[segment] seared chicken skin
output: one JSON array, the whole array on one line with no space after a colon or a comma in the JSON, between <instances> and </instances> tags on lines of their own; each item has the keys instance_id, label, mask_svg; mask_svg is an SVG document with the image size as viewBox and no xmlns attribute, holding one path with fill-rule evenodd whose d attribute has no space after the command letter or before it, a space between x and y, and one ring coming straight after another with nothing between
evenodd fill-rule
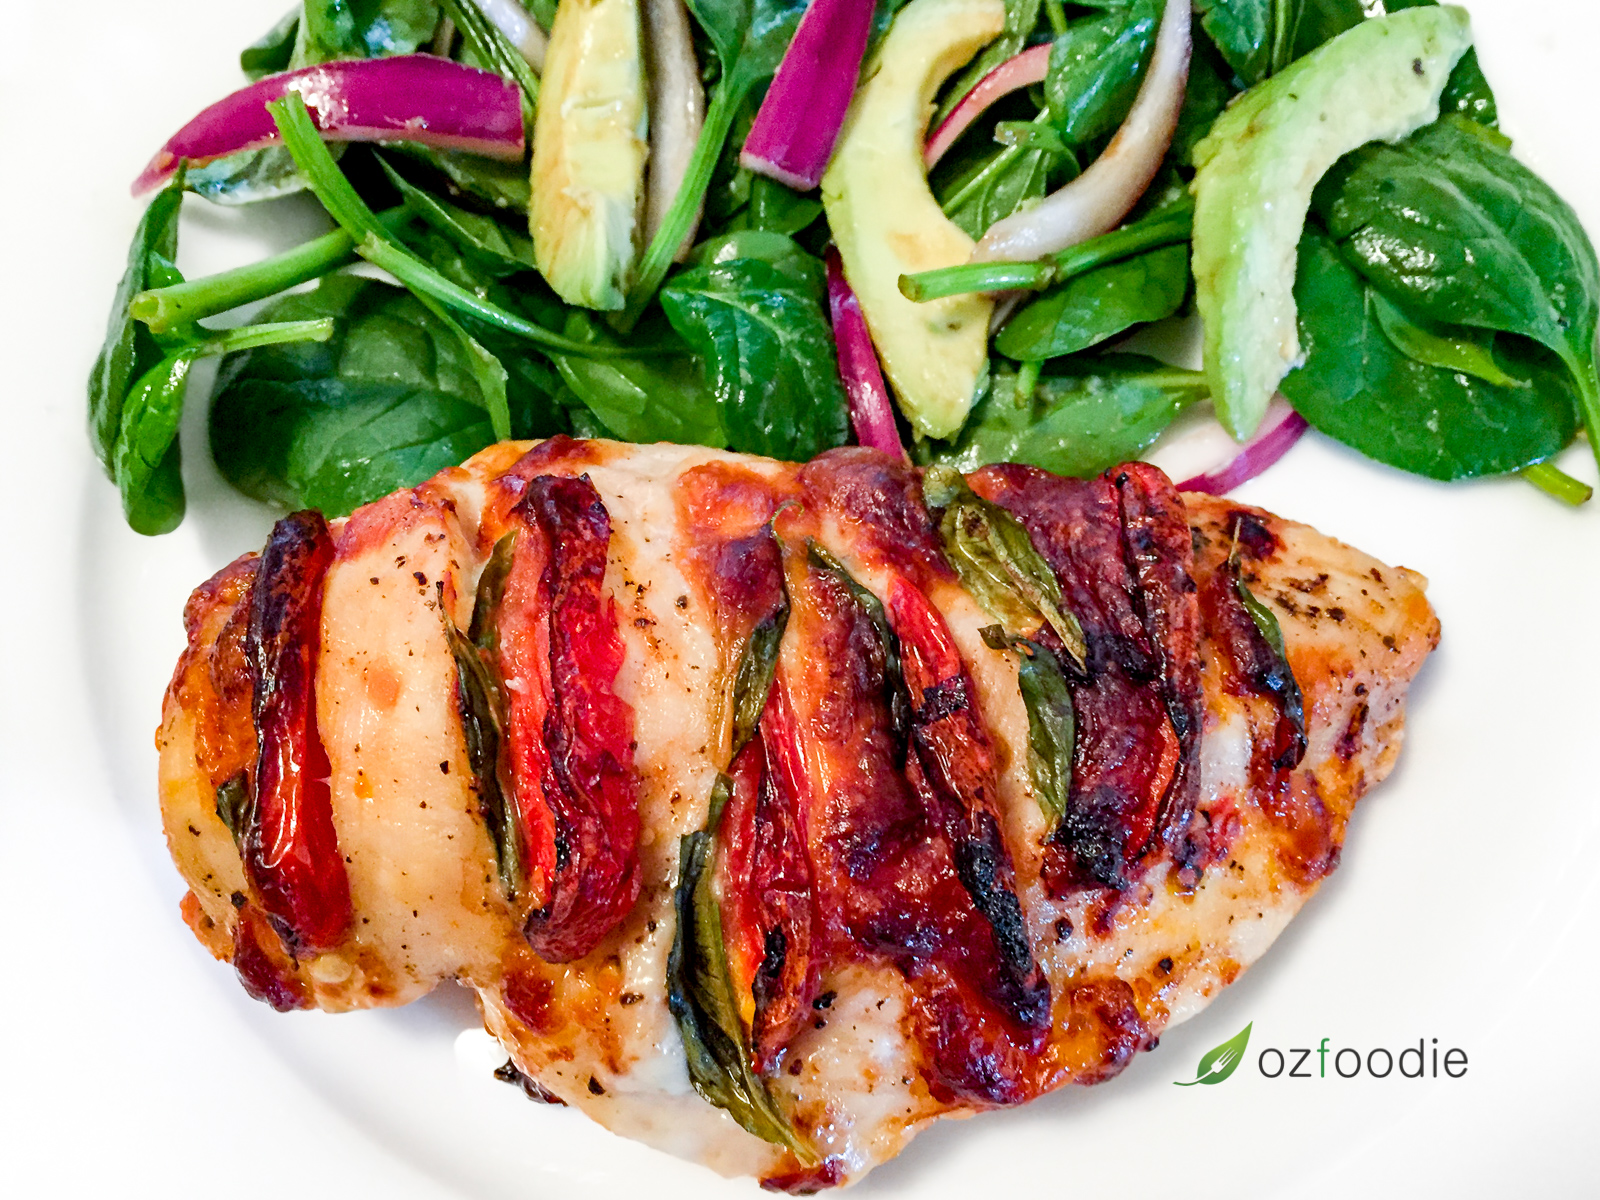
<instances>
[{"instance_id":1,"label":"seared chicken skin","mask_svg":"<svg viewBox=\"0 0 1600 1200\"><path fill-rule=\"evenodd\" d=\"M968 476L919 471L867 450L835 450L802 467L696 448L560 440L503 445L330 525L311 513L280 521L263 555L243 557L196 590L184 614L190 642L168 689L160 733L162 810L191 928L255 996L280 1008L403 1005L450 978L470 987L533 1094L580 1108L611 1129L729 1173L798 1192L857 1180L935 1118L1023 1102L1065 1084L1105 1081L1251 965L1334 866L1354 802L1395 763L1408 684L1439 637L1422 578L1259 510L1175 490L1154 468L1134 463L1087 482L1004 464Z\"/></svg>"}]
</instances>

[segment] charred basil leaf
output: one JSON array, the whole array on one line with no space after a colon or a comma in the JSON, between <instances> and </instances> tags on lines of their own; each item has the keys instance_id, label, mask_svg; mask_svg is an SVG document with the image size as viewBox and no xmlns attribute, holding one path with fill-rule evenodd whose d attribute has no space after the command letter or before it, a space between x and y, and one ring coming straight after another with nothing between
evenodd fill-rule
<instances>
[{"instance_id":1,"label":"charred basil leaf","mask_svg":"<svg viewBox=\"0 0 1600 1200\"><path fill-rule=\"evenodd\" d=\"M1280 762L1279 766L1292 766L1304 751L1306 735L1303 695L1287 659L1283 634L1275 613L1252 593L1239 574L1237 563L1232 563L1236 593L1256 628L1274 656L1274 665L1260 682L1280 700L1282 714L1292 725L1297 736L1293 762Z\"/></svg>"},{"instance_id":2,"label":"charred basil leaf","mask_svg":"<svg viewBox=\"0 0 1600 1200\"><path fill-rule=\"evenodd\" d=\"M236 847L240 845L243 832L248 825L253 800L247 774L241 771L217 786L215 793L214 806L217 815L233 837Z\"/></svg>"},{"instance_id":3,"label":"charred basil leaf","mask_svg":"<svg viewBox=\"0 0 1600 1200\"><path fill-rule=\"evenodd\" d=\"M779 650L789 613L789 602L786 594L778 609L758 622L749 637L741 655L734 682L734 706L732 756L736 756L754 734L767 701L775 674Z\"/></svg>"},{"instance_id":4,"label":"charred basil leaf","mask_svg":"<svg viewBox=\"0 0 1600 1200\"><path fill-rule=\"evenodd\" d=\"M1028 639L1009 637L1000 625L983 628L980 633L986 645L995 650L1015 650L1019 652L1019 687L1029 719L1029 758L1030 776L1040 807L1054 826L1066 815L1071 786L1076 724L1070 690L1060 661L1049 648Z\"/></svg>"},{"instance_id":5,"label":"charred basil leaf","mask_svg":"<svg viewBox=\"0 0 1600 1200\"><path fill-rule=\"evenodd\" d=\"M507 898L516 898L526 882L526 869L522 854L522 836L517 806L502 784L499 768L499 749L504 729L504 699L500 680L484 654L493 638L492 614L498 607L510 561L513 538L509 535L499 541L480 579L469 635L463 635L440 602L441 618L457 669L456 695L466 749L479 807L494 846L499 877Z\"/></svg>"},{"instance_id":6,"label":"charred basil leaf","mask_svg":"<svg viewBox=\"0 0 1600 1200\"><path fill-rule=\"evenodd\" d=\"M713 786L706 828L680 840L679 883L675 892L676 928L667 966L668 1002L683 1040L691 1083L707 1101L727 1111L745 1130L764 1140L790 1149L804 1165L816 1163L816 1151L800 1136L752 1065L752 1049L734 993L723 936L719 902L712 885L717 830L731 790L731 781L720 773Z\"/></svg>"},{"instance_id":7,"label":"charred basil leaf","mask_svg":"<svg viewBox=\"0 0 1600 1200\"><path fill-rule=\"evenodd\" d=\"M967 591L1000 623L1010 638L1030 638L1045 624L1060 638L1076 668L1082 671L1086 650L1083 632L1076 618L1061 608L1063 597L1058 579L1035 548L1026 530L1009 513L974 494L959 473L951 467L929 467L924 476L924 494L931 508L942 509L941 530L945 552Z\"/></svg>"}]
</instances>

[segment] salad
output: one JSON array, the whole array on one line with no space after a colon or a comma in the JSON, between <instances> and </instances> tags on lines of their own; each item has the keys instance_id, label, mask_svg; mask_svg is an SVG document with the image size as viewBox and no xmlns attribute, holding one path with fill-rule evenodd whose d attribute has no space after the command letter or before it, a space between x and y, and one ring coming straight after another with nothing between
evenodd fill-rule
<instances>
[{"instance_id":1,"label":"salad","mask_svg":"<svg viewBox=\"0 0 1600 1200\"><path fill-rule=\"evenodd\" d=\"M798 461L849 441L964 470L1006 459L1079 476L1162 450L1179 429L1221 425L1236 443L1181 486L1222 492L1273 463L1308 425L1374 459L1437 480L1518 473L1569 504L1591 492L1548 461L1600 419L1595 350L1600 264L1572 209L1511 153L1462 8L1401 0L984 0L468 0L306 0L239 56L247 84L200 113L156 151L134 188L150 194L89 383L90 434L136 531L175 529L185 513L177 433L193 362L222 355L208 410L211 451L224 477L249 496L335 515L424 478L497 440L559 434L697 443ZM265 203L309 190L337 227L289 252L218 275L186 281L175 265L184 196L230 205ZM1199 320L1201 369L1150 354Z\"/></svg>"}]
</instances>

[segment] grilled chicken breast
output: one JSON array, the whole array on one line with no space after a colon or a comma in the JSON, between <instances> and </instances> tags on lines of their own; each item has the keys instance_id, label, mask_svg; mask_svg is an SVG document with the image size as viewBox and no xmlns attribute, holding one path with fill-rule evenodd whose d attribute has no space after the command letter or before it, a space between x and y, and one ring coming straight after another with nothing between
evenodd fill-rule
<instances>
[{"instance_id":1,"label":"grilled chicken breast","mask_svg":"<svg viewBox=\"0 0 1600 1200\"><path fill-rule=\"evenodd\" d=\"M313 513L285 518L262 555L242 557L194 592L159 735L164 823L195 934L258 997L280 1008L403 1005L450 978L476 990L484 1017L536 1095L578 1107L611 1129L719 1170L798 1192L857 1180L935 1118L1023 1102L1062 1085L1105 1081L1249 967L1336 864L1351 808L1395 763L1408 684L1439 637L1422 579L1271 514L1203 495L1179 496L1157 470L1135 463L1086 482L1014 466L926 474L867 450L838 450L801 467L698 448L559 440L503 445L328 526Z\"/></svg>"}]
</instances>

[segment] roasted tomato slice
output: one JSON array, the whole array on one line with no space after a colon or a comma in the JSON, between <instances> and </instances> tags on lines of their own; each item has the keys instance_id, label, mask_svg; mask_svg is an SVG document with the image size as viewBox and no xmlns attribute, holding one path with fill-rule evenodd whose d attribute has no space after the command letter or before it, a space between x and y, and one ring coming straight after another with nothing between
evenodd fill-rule
<instances>
[{"instance_id":1,"label":"roasted tomato slice","mask_svg":"<svg viewBox=\"0 0 1600 1200\"><path fill-rule=\"evenodd\" d=\"M533 907L523 929L531 947L547 961L564 962L584 956L631 910L640 889L639 824L633 758L633 712L612 690L624 654L614 603L603 587L611 529L608 512L588 477L535 476L511 516L516 538L497 620L499 668L506 692L509 772L519 811Z\"/></svg>"},{"instance_id":2,"label":"roasted tomato slice","mask_svg":"<svg viewBox=\"0 0 1600 1200\"><path fill-rule=\"evenodd\" d=\"M1166 845L1183 866L1188 858L1186 835L1198 786L1198 742L1202 715L1197 642L1199 617L1192 579L1193 554L1181 499L1159 471L1137 463L1115 468L1095 480L1064 479L1032 467L1006 464L983 468L968 479L975 492L1009 511L1024 527L1061 585L1064 607L1079 620L1086 643L1085 671L1068 680L1076 722L1072 777L1066 812L1046 856L1043 875L1055 895L1088 886L1127 887L1144 855Z\"/></svg>"},{"instance_id":3,"label":"roasted tomato slice","mask_svg":"<svg viewBox=\"0 0 1600 1200\"><path fill-rule=\"evenodd\" d=\"M244 651L254 677L253 716L259 748L253 782L237 833L245 872L260 906L292 953L329 949L340 942L352 922L352 907L347 876L333 824L328 759L318 732L314 684L320 644L323 583L335 552L326 522L319 513L308 511L291 514L276 524L262 554L252 590L250 620Z\"/></svg>"}]
</instances>

